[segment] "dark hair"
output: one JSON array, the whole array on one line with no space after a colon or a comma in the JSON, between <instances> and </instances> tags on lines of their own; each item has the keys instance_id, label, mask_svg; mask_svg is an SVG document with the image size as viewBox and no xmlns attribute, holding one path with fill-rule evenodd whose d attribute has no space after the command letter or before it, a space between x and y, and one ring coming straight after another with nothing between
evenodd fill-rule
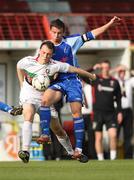
<instances>
[{"instance_id":1,"label":"dark hair","mask_svg":"<svg viewBox=\"0 0 134 180\"><path fill-rule=\"evenodd\" d=\"M40 50L42 47L42 46L46 45L49 49L53 50L53 54L55 51L55 47L53 43L50 41L46 40L42 42L40 46Z\"/></svg>"},{"instance_id":2,"label":"dark hair","mask_svg":"<svg viewBox=\"0 0 134 180\"><path fill-rule=\"evenodd\" d=\"M50 25L50 29L53 27L55 27L59 29L61 29L62 27L64 33L66 28L65 25L60 19L56 19L56 20L51 21Z\"/></svg>"},{"instance_id":3,"label":"dark hair","mask_svg":"<svg viewBox=\"0 0 134 180\"><path fill-rule=\"evenodd\" d=\"M104 60L100 63L105 63L110 65L108 66L111 66L111 62L108 60Z\"/></svg>"}]
</instances>

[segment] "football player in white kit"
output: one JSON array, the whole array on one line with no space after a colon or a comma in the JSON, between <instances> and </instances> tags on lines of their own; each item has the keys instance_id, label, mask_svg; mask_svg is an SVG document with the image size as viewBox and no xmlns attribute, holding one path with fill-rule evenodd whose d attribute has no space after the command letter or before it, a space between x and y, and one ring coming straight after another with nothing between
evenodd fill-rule
<instances>
[{"instance_id":1,"label":"football player in white kit","mask_svg":"<svg viewBox=\"0 0 134 180\"><path fill-rule=\"evenodd\" d=\"M43 93L35 89L32 85L32 78L36 75L40 75L38 74L52 76L56 73L59 72L67 73L68 72L73 73L77 73L84 76L88 77L88 78L93 80L97 77L95 75L87 72L79 68L77 68L66 63L58 62L60 61L55 61L51 58L54 52L55 48L52 42L50 41L44 41L41 45L38 57L34 58L36 57L29 56L22 59L17 63L17 71L20 84L21 88L20 97L20 102L21 102L23 106L23 110L24 122L22 130L22 150L20 150L18 154L24 163L28 163L29 161L30 153L29 155L29 150L32 137L32 124L35 113L38 112L39 107L41 106L41 102ZM69 139L66 133L63 129L60 124L57 120L56 120L51 121L51 128L58 138L59 142L63 145L69 155L73 155L73 150ZM53 119L57 119L57 115L56 111L52 108L51 115Z\"/></svg>"}]
</instances>

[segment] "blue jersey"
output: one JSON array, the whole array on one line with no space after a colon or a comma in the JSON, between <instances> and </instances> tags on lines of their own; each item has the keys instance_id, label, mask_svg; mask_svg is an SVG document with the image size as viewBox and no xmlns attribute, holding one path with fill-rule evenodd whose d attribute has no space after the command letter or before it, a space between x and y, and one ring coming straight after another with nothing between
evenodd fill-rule
<instances>
[{"instance_id":1,"label":"blue jersey","mask_svg":"<svg viewBox=\"0 0 134 180\"><path fill-rule=\"evenodd\" d=\"M72 36L63 37L63 38L60 44L59 45L55 45L55 52L52 58L55 60L67 63L73 66L79 67L77 60L76 54L78 50L84 43L84 42L94 39L94 37L92 33L91 32L87 32L87 33L82 35L78 34L70 35ZM60 73L59 78L61 80L72 77L76 77L77 75L74 73Z\"/></svg>"}]
</instances>

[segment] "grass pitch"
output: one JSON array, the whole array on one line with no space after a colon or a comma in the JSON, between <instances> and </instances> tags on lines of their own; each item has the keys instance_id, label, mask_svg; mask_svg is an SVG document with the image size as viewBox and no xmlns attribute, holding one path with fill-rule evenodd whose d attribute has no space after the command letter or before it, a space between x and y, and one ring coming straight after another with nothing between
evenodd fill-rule
<instances>
[{"instance_id":1,"label":"grass pitch","mask_svg":"<svg viewBox=\"0 0 134 180\"><path fill-rule=\"evenodd\" d=\"M0 180L134 180L134 160L119 160L111 161L107 160L103 161L88 161L90 162L84 164L77 161L71 161L67 160L69 161L57 161L59 162L54 161L30 162L27 164L25 164L21 162L1 162L0 165Z\"/></svg>"}]
</instances>

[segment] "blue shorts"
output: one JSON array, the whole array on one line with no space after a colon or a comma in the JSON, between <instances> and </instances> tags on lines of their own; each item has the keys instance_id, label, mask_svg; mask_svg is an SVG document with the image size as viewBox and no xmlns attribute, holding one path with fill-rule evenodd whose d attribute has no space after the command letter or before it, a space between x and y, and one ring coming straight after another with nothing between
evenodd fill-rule
<instances>
[{"instance_id":1,"label":"blue shorts","mask_svg":"<svg viewBox=\"0 0 134 180\"><path fill-rule=\"evenodd\" d=\"M82 91L82 85L80 80L76 78L70 78L65 80L64 80L61 82L54 83L54 84L49 87L51 89L61 91L66 97L67 102L81 102L81 104L83 100Z\"/></svg>"}]
</instances>

